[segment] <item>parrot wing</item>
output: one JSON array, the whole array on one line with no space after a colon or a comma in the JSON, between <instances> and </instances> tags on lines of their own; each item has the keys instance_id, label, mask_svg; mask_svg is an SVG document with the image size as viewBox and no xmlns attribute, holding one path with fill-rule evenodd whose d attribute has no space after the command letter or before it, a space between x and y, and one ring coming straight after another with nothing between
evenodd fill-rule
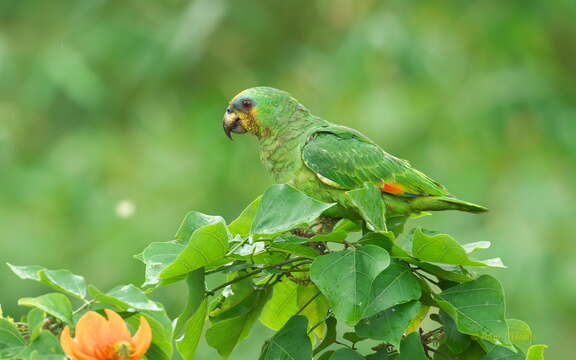
<instances>
[{"instance_id":1,"label":"parrot wing","mask_svg":"<svg viewBox=\"0 0 576 360\"><path fill-rule=\"evenodd\" d=\"M366 182L375 184L384 192L399 196L413 197L418 196L449 196L448 192L443 186L417 170L413 169L407 161L399 159L385 152L378 146L351 129L340 127L337 131L323 130L312 135L304 146L302 152L302 158L306 166L315 173L322 182L330 186L342 189L353 189L361 186Z\"/></svg>"}]
</instances>

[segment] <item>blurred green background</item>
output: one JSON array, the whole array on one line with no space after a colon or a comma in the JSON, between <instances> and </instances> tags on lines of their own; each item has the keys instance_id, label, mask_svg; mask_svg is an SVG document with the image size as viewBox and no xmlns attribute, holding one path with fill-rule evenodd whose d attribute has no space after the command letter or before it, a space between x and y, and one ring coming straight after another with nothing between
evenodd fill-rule
<instances>
[{"instance_id":1,"label":"blurred green background","mask_svg":"<svg viewBox=\"0 0 576 360\"><path fill-rule=\"evenodd\" d=\"M531 323L537 342L550 344L549 359L565 359L571 354L576 328L576 251L574 216L576 212L576 4L573 0L539 1L377 1L327 0L318 1L126 0L24 1L0 0L0 261L18 264L40 264L50 268L68 268L104 290L125 282L142 283L144 266L131 257L151 242L170 240L185 212L192 209L231 219L272 182L258 160L256 138L237 136L233 144L224 136L220 122L228 100L242 89L263 84L287 90L319 116L360 130L387 149L448 186L458 197L487 205L492 211L480 216L447 212L411 222L431 229L449 232L462 242L489 240L494 244L485 256L502 256L509 268L496 273L507 291L509 316ZM35 296L47 290L43 286L17 279L1 264L0 301L6 313L19 316L26 310L15 305L18 297ZM245 343L233 359L253 359L267 332L260 326L255 330L256 340ZM182 288L166 288L158 295L175 315L182 303ZM217 357L204 345L199 359Z\"/></svg>"}]
</instances>

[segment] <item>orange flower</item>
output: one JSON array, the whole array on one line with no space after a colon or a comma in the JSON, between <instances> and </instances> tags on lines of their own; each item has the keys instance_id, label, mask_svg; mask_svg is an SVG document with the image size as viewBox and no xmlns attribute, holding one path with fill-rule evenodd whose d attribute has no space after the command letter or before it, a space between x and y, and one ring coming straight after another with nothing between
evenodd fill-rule
<instances>
[{"instance_id":1,"label":"orange flower","mask_svg":"<svg viewBox=\"0 0 576 360\"><path fill-rule=\"evenodd\" d=\"M75 338L71 338L69 325L65 327L61 335L60 341L63 349L67 356L74 360L134 360L138 359L144 355L150 345L152 336L150 326L144 317L140 317L140 325L135 335L132 337L123 319L115 312L106 308L105 310L108 320L99 314L93 311L89 311L82 316L76 325Z\"/></svg>"}]
</instances>

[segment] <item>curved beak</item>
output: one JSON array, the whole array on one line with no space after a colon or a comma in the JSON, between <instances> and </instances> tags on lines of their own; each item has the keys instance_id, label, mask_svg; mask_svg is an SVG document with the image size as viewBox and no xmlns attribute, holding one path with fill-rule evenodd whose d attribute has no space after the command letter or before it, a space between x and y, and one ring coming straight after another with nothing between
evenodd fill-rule
<instances>
[{"instance_id":1,"label":"curved beak","mask_svg":"<svg viewBox=\"0 0 576 360\"><path fill-rule=\"evenodd\" d=\"M239 134L246 133L246 129L242 125L239 117L234 111L231 107L228 107L224 115L223 124L223 128L226 135L232 140L232 136L231 133L237 133Z\"/></svg>"}]
</instances>

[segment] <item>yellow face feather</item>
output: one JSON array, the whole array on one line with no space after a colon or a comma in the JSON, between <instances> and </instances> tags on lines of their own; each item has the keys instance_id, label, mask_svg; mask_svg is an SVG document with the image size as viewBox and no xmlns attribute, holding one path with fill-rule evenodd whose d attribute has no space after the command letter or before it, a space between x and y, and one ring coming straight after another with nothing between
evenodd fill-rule
<instances>
[{"instance_id":1,"label":"yellow face feather","mask_svg":"<svg viewBox=\"0 0 576 360\"><path fill-rule=\"evenodd\" d=\"M233 111L240 119L243 128L254 135L254 131L257 127L255 119L255 109L253 108L247 113L240 111ZM244 90L232 98L229 103L229 106L232 106L236 99L242 95L246 90Z\"/></svg>"},{"instance_id":2,"label":"yellow face feather","mask_svg":"<svg viewBox=\"0 0 576 360\"><path fill-rule=\"evenodd\" d=\"M235 111L235 113L240 119L241 124L244 129L248 132L260 138L260 137L269 135L269 130L261 128L256 120L257 118L257 111L256 106L247 112Z\"/></svg>"},{"instance_id":3,"label":"yellow face feather","mask_svg":"<svg viewBox=\"0 0 576 360\"><path fill-rule=\"evenodd\" d=\"M255 116L253 115L254 109L251 109L248 113L242 112L236 112L240 119L240 121L242 125L248 132L253 133L257 128L258 127L255 120Z\"/></svg>"}]
</instances>

